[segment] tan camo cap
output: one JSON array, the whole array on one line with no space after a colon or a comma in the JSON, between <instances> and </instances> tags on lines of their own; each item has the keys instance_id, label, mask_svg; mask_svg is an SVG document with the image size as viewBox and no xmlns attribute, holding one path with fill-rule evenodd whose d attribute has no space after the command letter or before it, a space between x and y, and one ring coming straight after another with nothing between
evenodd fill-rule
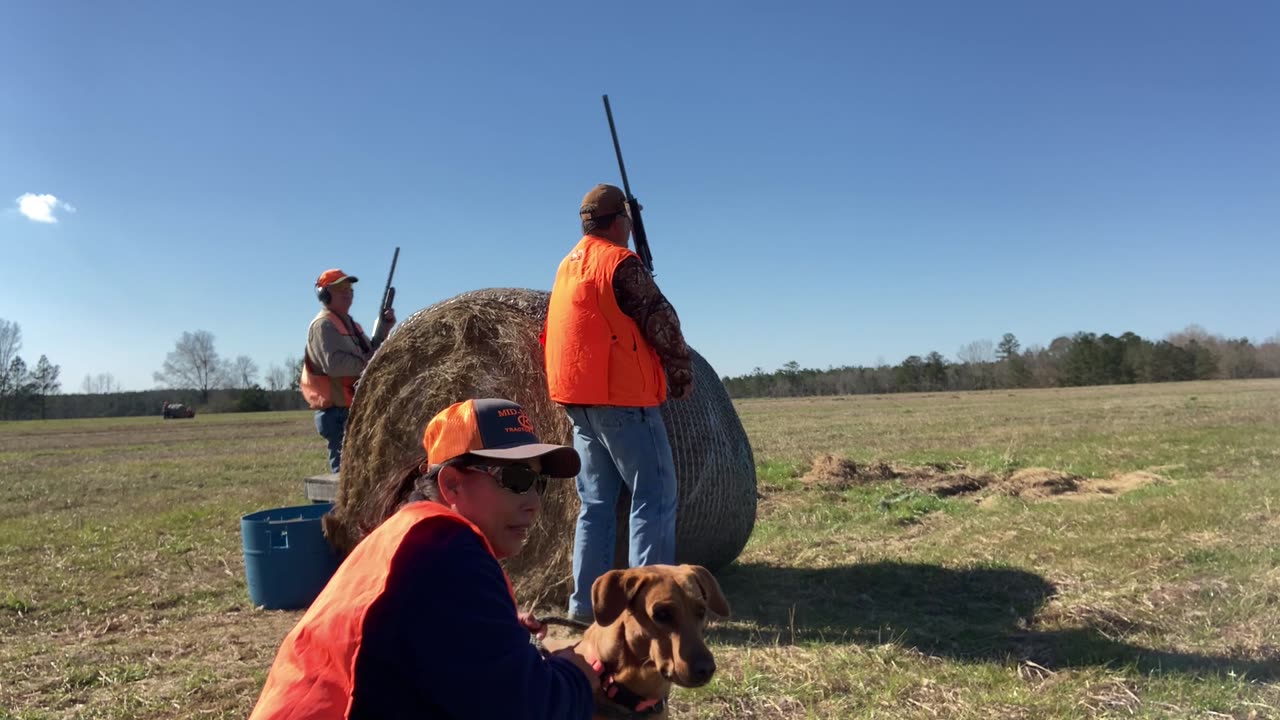
<instances>
[{"instance_id":1,"label":"tan camo cap","mask_svg":"<svg viewBox=\"0 0 1280 720\"><path fill-rule=\"evenodd\" d=\"M626 212L625 196L622 190L615 186L604 184L598 184L584 196L580 209L580 218L585 219L594 219Z\"/></svg>"}]
</instances>

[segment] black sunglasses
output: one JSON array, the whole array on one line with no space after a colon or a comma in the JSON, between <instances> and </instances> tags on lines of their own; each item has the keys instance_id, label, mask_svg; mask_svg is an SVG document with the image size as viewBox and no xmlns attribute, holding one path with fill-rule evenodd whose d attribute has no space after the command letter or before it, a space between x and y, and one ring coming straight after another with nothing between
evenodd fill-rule
<instances>
[{"instance_id":1,"label":"black sunglasses","mask_svg":"<svg viewBox=\"0 0 1280 720\"><path fill-rule=\"evenodd\" d=\"M534 488L539 495L545 494L548 483L548 477L534 470L528 464L518 463L498 465L481 463L467 463L465 467L479 471L489 475L503 488L515 494L522 495Z\"/></svg>"}]
</instances>

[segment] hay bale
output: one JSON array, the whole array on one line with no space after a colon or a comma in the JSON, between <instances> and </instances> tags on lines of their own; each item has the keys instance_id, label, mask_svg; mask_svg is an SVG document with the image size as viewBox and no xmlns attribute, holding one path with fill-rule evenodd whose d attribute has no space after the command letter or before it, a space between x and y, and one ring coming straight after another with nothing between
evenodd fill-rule
<instances>
[{"instance_id":1,"label":"hay bale","mask_svg":"<svg viewBox=\"0 0 1280 720\"><path fill-rule=\"evenodd\" d=\"M758 496L754 461L748 437L719 376L702 356L690 348L695 389L688 398L663 403L660 409L669 435L678 482L676 562L704 565L714 572L729 565L739 555L750 536L755 522ZM626 511L629 507L629 494L621 501L617 567L626 567L627 533ZM575 520L578 502L574 494Z\"/></svg>"},{"instance_id":2,"label":"hay bale","mask_svg":"<svg viewBox=\"0 0 1280 720\"><path fill-rule=\"evenodd\" d=\"M549 293L522 289L490 289L465 293L415 313L401 324L372 359L359 385L348 422L336 504L324 522L326 536L343 555L397 507L410 490L389 482L398 468L421 451L421 435L429 418L455 401L476 397L505 397L525 407L544 441L571 445L571 427L566 413L549 399L539 337L545 318ZM745 431L716 373L701 356L694 352L695 391L689 398L665 403L661 409L669 430L679 484L677 560L721 568L737 557L754 527L756 500L755 467ZM572 541L579 500L571 482L553 483L544 499L542 514L523 552L505 564L522 601L561 603L570 591ZM626 512L620 512L619 536L625 538ZM619 542L620 565L625 564L626 540Z\"/></svg>"}]
</instances>

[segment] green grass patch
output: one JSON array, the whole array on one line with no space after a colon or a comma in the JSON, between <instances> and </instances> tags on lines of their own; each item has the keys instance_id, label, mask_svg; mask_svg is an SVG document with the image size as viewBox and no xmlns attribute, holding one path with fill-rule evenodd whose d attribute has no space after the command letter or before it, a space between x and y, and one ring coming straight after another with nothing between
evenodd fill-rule
<instances>
[{"instance_id":1,"label":"green grass patch","mask_svg":"<svg viewBox=\"0 0 1280 720\"><path fill-rule=\"evenodd\" d=\"M706 688L674 691L673 718L1280 718L1280 392L1277 380L1079 389L742 401L737 406L755 452L760 500L755 530L739 560L717 573L734 612L708 632L720 671ZM304 503L301 478L324 470L324 450L309 412L211 416L167 424L156 418L0 423L0 705L0 719L246 717L278 647L299 614L254 610L246 597L238 517L254 510ZM902 480L841 482L806 476L820 454L834 454L864 465L938 466L999 475L1042 467L1093 479L1142 470L1164 479L1131 492L1066 499L937 494Z\"/></svg>"}]
</instances>

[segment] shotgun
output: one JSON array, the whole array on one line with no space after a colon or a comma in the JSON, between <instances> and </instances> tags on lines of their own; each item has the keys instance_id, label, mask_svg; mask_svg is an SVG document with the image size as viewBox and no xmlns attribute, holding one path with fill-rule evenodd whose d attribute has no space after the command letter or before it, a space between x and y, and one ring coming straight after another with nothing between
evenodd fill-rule
<instances>
[{"instance_id":1,"label":"shotgun","mask_svg":"<svg viewBox=\"0 0 1280 720\"><path fill-rule=\"evenodd\" d=\"M608 96L604 94L603 99L615 151L622 179L625 196L633 229L634 242L637 254L650 274L654 274L653 262L641 214L642 207L636 198L632 195L612 114Z\"/></svg>"},{"instance_id":2,"label":"shotgun","mask_svg":"<svg viewBox=\"0 0 1280 720\"><path fill-rule=\"evenodd\" d=\"M396 247L393 256L393 260L375 324L371 344L376 349L381 345L389 331L384 315L393 307L396 291L392 283L400 249Z\"/></svg>"}]
</instances>

